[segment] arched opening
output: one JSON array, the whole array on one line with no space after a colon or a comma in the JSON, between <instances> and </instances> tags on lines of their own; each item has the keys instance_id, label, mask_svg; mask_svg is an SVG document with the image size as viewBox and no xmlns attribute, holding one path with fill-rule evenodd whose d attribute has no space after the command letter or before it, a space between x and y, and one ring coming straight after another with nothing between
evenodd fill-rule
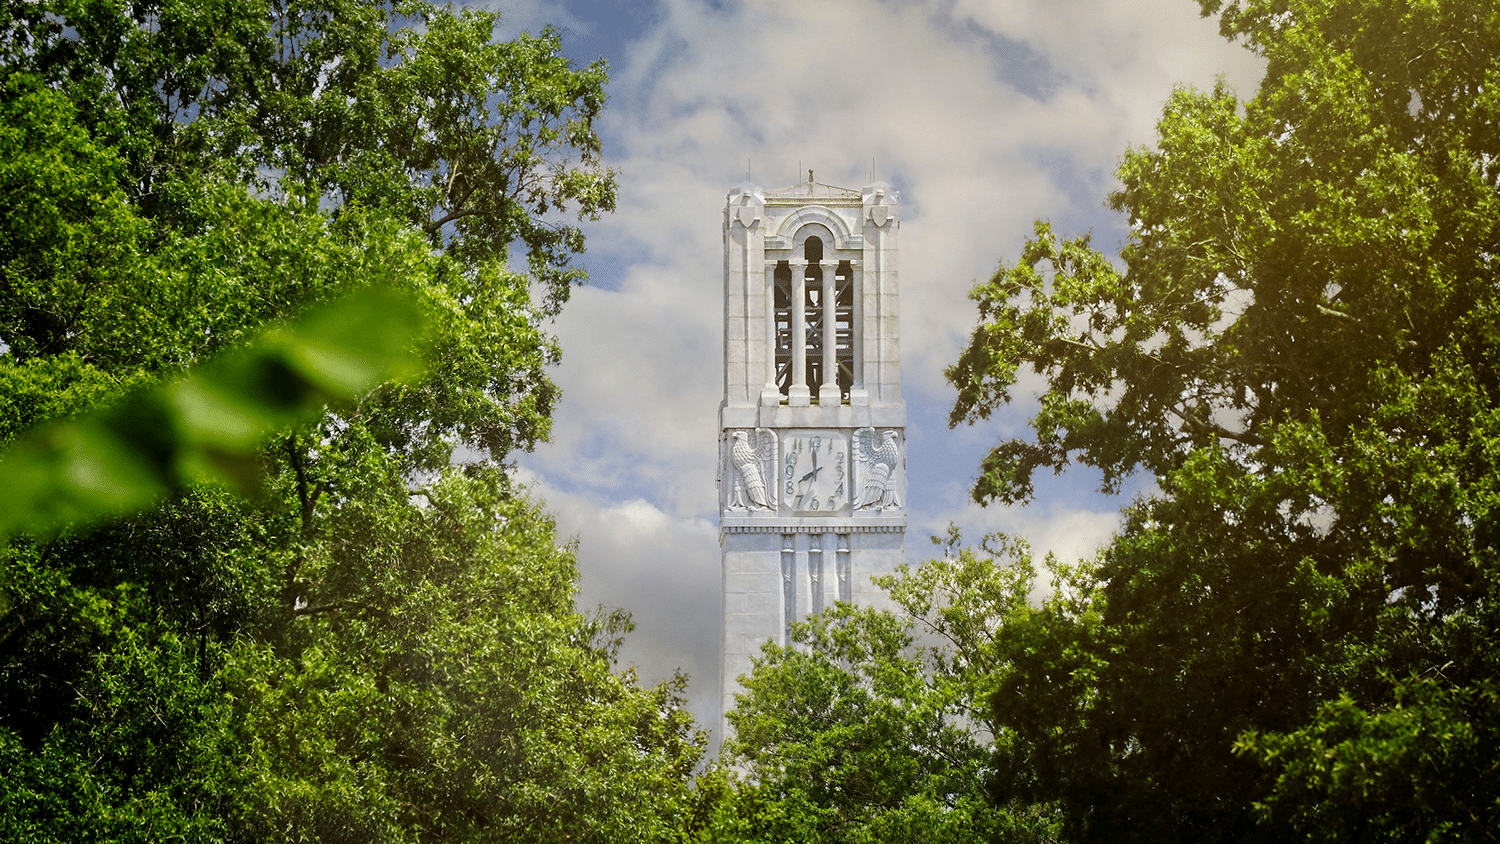
<instances>
[{"instance_id":1,"label":"arched opening","mask_svg":"<svg viewBox=\"0 0 1500 844\"><path fill-rule=\"evenodd\" d=\"M775 384L784 398L788 396L792 382L793 340L794 336L793 319L792 269L787 261L779 261L774 270L774 317L776 342L775 347Z\"/></svg>"},{"instance_id":2,"label":"arched opening","mask_svg":"<svg viewBox=\"0 0 1500 844\"><path fill-rule=\"evenodd\" d=\"M837 380L842 402L848 403L854 379L854 295L853 270L850 261L841 261L835 272L833 316Z\"/></svg>"},{"instance_id":3,"label":"arched opening","mask_svg":"<svg viewBox=\"0 0 1500 844\"><path fill-rule=\"evenodd\" d=\"M775 388L784 402L805 402L821 405L849 404L858 376L857 282L856 262L841 254L826 251L830 236L821 224L810 224L797 233L791 257L776 261L771 273L771 309Z\"/></svg>"},{"instance_id":4,"label":"arched opening","mask_svg":"<svg viewBox=\"0 0 1500 844\"><path fill-rule=\"evenodd\" d=\"M824 379L824 329L825 305L822 267L815 263L809 263L805 269L804 291L805 347L805 382L813 398L817 396Z\"/></svg>"},{"instance_id":5,"label":"arched opening","mask_svg":"<svg viewBox=\"0 0 1500 844\"><path fill-rule=\"evenodd\" d=\"M816 236L808 236L803 244L803 257L806 262L803 290L804 304L805 383L813 400L817 400L819 389L825 378L825 362L824 358L826 297L823 283L824 275L820 262L823 258L823 240Z\"/></svg>"}]
</instances>

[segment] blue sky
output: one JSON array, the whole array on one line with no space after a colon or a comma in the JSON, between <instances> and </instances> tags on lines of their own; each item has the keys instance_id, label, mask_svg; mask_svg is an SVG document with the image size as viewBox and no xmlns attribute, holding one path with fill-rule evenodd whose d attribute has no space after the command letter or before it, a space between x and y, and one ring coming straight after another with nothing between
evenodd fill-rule
<instances>
[{"instance_id":1,"label":"blue sky","mask_svg":"<svg viewBox=\"0 0 1500 844\"><path fill-rule=\"evenodd\" d=\"M623 655L652 680L679 668L691 675L690 705L704 725L717 725L719 558L715 506L716 412L722 394L720 216L729 186L743 179L748 158L755 182L772 189L802 180L810 167L821 182L857 188L868 182L871 169L902 192L901 251L903 387L908 406L908 560L916 565L932 549L926 538L954 522L971 538L996 529L1027 537L1039 552L1090 556L1115 528L1125 498L1100 495L1097 476L1083 469L1039 480L1037 501L1028 507L978 509L966 495L980 458L1001 437L1024 436L1029 407L1024 400L976 428L947 429L953 394L942 378L975 323L968 288L1016 256L1035 219L1047 219L1064 235L1092 232L1096 246L1114 251L1126 234L1122 218L1103 207L1122 151L1152 142L1155 119L1175 83L1210 88L1218 74L1247 96L1262 72L1257 58L1220 38L1192 0L662 0L654 2L518 0L501 5L506 35L551 23L563 31L564 51L580 65L603 56L610 64L609 103L601 127L606 160L621 174L619 212L586 228L591 284L579 289L554 327L565 352L555 377L564 391L551 443L519 459L520 471L578 545L584 607L603 602L631 610L639 624ZM1023 397L1039 385L1023 381Z\"/></svg>"}]
</instances>

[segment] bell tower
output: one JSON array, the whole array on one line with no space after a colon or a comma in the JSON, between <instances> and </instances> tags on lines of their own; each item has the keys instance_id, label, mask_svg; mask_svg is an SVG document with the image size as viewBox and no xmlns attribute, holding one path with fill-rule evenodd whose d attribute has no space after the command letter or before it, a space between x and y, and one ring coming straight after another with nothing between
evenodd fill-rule
<instances>
[{"instance_id":1,"label":"bell tower","mask_svg":"<svg viewBox=\"0 0 1500 844\"><path fill-rule=\"evenodd\" d=\"M729 190L724 217L724 398L720 408L720 462L718 473L723 574L721 712L728 712L753 655L767 639L786 644L791 622L835 602L880 603L885 596L869 579L904 562L905 500L905 405L900 393L897 247L900 196L882 182L857 190L816 183L810 170L807 182L771 191L746 182Z\"/></svg>"}]
</instances>

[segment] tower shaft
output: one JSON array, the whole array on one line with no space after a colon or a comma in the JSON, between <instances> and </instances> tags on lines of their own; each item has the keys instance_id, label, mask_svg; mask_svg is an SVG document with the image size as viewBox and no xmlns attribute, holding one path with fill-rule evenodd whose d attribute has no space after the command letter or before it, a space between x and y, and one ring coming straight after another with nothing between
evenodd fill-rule
<instances>
[{"instance_id":1,"label":"tower shaft","mask_svg":"<svg viewBox=\"0 0 1500 844\"><path fill-rule=\"evenodd\" d=\"M770 192L746 182L729 191L724 217L724 399L720 408L720 533L723 565L723 642L721 666L721 711L728 712L754 654L767 639L786 645L792 621L838 601L879 605L885 597L869 578L892 570L904 560L905 502L905 405L900 392L899 301L896 255L899 220L898 194L880 182L856 191L818 183L810 181Z\"/></svg>"}]
</instances>

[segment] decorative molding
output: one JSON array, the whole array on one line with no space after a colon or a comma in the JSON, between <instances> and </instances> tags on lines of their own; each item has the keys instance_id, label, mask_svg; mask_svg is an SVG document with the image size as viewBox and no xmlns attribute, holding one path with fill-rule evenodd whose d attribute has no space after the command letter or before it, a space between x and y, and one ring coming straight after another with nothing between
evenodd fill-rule
<instances>
[{"instance_id":1,"label":"decorative molding","mask_svg":"<svg viewBox=\"0 0 1500 844\"><path fill-rule=\"evenodd\" d=\"M900 524L831 524L821 529L812 526L800 525L793 526L768 522L764 524L724 525L721 529L721 533L747 534L764 533L770 534L799 533L817 535L831 532L841 534L868 533L903 533L906 527L904 521Z\"/></svg>"},{"instance_id":2,"label":"decorative molding","mask_svg":"<svg viewBox=\"0 0 1500 844\"><path fill-rule=\"evenodd\" d=\"M855 233L845 219L829 208L819 205L805 205L797 208L778 223L774 235L767 231L767 247L770 247L769 239L773 236L783 243L789 243L800 228L811 223L817 223L828 229L835 239L834 248L840 250L862 250L863 238ZM852 242L858 236L859 243Z\"/></svg>"},{"instance_id":3,"label":"decorative molding","mask_svg":"<svg viewBox=\"0 0 1500 844\"><path fill-rule=\"evenodd\" d=\"M878 229L894 221L899 229L899 192L893 191L886 183L877 183L866 187L863 192L864 218Z\"/></svg>"},{"instance_id":4,"label":"decorative molding","mask_svg":"<svg viewBox=\"0 0 1500 844\"><path fill-rule=\"evenodd\" d=\"M788 259L768 258L762 262L762 270L771 269L780 263L784 262L795 268L799 266L805 267L807 261L795 258ZM820 264L827 266L835 266L841 263L848 263L852 269L858 271L863 269L863 261L859 259L842 259L834 260L825 258Z\"/></svg>"}]
</instances>

